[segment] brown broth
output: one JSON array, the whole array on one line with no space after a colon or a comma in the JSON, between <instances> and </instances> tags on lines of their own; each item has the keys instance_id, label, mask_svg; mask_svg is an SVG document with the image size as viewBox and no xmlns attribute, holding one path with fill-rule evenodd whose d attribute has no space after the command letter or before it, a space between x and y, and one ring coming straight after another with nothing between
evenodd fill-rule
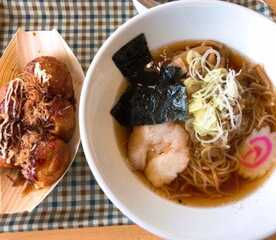
<instances>
[{"instance_id":1,"label":"brown broth","mask_svg":"<svg viewBox=\"0 0 276 240\"><path fill-rule=\"evenodd\" d=\"M184 40L186 41L182 41L167 45L164 46L156 50L153 50L152 52L154 59L158 61L161 60L160 54L161 56L164 51L165 51L168 57L172 57L178 53L186 49L187 46L196 46L204 41L200 40ZM250 64L250 60L236 51L227 47L228 50L230 50L229 54L229 68L231 68L238 71L242 66L244 63Z\"/></svg>"},{"instance_id":2,"label":"brown broth","mask_svg":"<svg viewBox=\"0 0 276 240\"><path fill-rule=\"evenodd\" d=\"M195 189L197 188L191 187L187 188L185 192L193 196L182 197L181 200L176 200L170 199L181 204L186 205L200 207L213 207L228 204L239 200L247 196L255 191L269 178L275 168L275 164L271 169L266 175L261 178L254 180L247 180L241 177L236 174L232 174L228 181L224 183L221 187L222 192L226 194L225 195L214 197L200 192ZM114 120L114 129L116 136L119 149L122 156L126 161L127 164L139 179L153 191L163 197L169 199L164 188L158 189L152 186L152 184L147 180L142 172L133 170L127 158L127 144L130 130L125 128L121 126ZM160 55L165 49L167 57L172 57L178 52L185 49L187 45L191 45L192 44L197 45L200 41L192 41L187 41L179 42L165 46L152 52L155 60L160 60ZM245 64L253 64L248 59L236 51L230 48L229 63L228 67L238 71ZM120 88L118 92L119 97L126 87L125 82Z\"/></svg>"}]
</instances>

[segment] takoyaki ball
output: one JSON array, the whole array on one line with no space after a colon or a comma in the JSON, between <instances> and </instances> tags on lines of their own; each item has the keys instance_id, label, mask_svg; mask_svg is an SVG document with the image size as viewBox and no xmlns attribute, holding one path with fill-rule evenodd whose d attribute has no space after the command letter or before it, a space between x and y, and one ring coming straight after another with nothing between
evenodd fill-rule
<instances>
[{"instance_id":1,"label":"takoyaki ball","mask_svg":"<svg viewBox=\"0 0 276 240\"><path fill-rule=\"evenodd\" d=\"M67 68L65 64L61 62L54 57L48 56L42 56L37 58L36 58L30 62L25 66L24 71L25 72L32 74L35 76L39 85L47 89L47 94L52 97L56 96L60 96L66 99L72 98L74 94L73 89L72 79L70 73Z\"/></svg>"},{"instance_id":2,"label":"takoyaki ball","mask_svg":"<svg viewBox=\"0 0 276 240\"><path fill-rule=\"evenodd\" d=\"M70 157L69 147L66 143L59 139L53 136L52 136L46 140L41 141L36 148L33 156L36 162L36 177L35 186L41 188L53 184L63 174L69 163Z\"/></svg>"},{"instance_id":3,"label":"takoyaki ball","mask_svg":"<svg viewBox=\"0 0 276 240\"><path fill-rule=\"evenodd\" d=\"M17 156L16 155L15 166L16 166L21 168L21 172L25 179L29 181L30 182L34 182L36 178L36 173L35 168L36 170L36 164L33 157L33 153L39 142L42 141L42 135L41 135L34 131L27 131L22 137L19 144L19 150Z\"/></svg>"},{"instance_id":4,"label":"takoyaki ball","mask_svg":"<svg viewBox=\"0 0 276 240\"><path fill-rule=\"evenodd\" d=\"M5 115L9 115L10 118L18 120L20 118L25 100L25 92L24 81L20 78L15 78L8 83L0 87L0 116L5 117Z\"/></svg>"},{"instance_id":5,"label":"takoyaki ball","mask_svg":"<svg viewBox=\"0 0 276 240\"><path fill-rule=\"evenodd\" d=\"M13 168L13 164L9 163L8 163L6 158L1 158L0 156L0 169L3 168Z\"/></svg>"},{"instance_id":6,"label":"takoyaki ball","mask_svg":"<svg viewBox=\"0 0 276 240\"><path fill-rule=\"evenodd\" d=\"M64 142L58 138L52 135L42 136L34 132L28 132L22 138L24 143L22 144L19 156L21 157L21 163L22 173L27 180L33 184L37 188L42 188L51 185L58 180L61 175L63 174L69 163L70 155L69 146Z\"/></svg>"},{"instance_id":7,"label":"takoyaki ball","mask_svg":"<svg viewBox=\"0 0 276 240\"><path fill-rule=\"evenodd\" d=\"M24 124L32 129L42 129L46 130L55 135L61 138L65 141L69 141L72 136L75 126L75 114L73 105L69 101L55 98L52 102L36 102L31 100L27 100L24 106L24 116L23 120Z\"/></svg>"},{"instance_id":8,"label":"takoyaki ball","mask_svg":"<svg viewBox=\"0 0 276 240\"><path fill-rule=\"evenodd\" d=\"M25 95L26 99L31 99L32 101L39 102L47 98L47 89L42 87L38 82L37 78L32 74L27 72L23 72L25 73L21 73L19 76L24 82L25 91Z\"/></svg>"},{"instance_id":9,"label":"takoyaki ball","mask_svg":"<svg viewBox=\"0 0 276 240\"><path fill-rule=\"evenodd\" d=\"M48 104L49 118L49 132L61 138L65 141L69 141L71 138L73 134L75 126L75 113L73 105L68 101L63 100L59 99L55 99L49 106Z\"/></svg>"},{"instance_id":10,"label":"takoyaki ball","mask_svg":"<svg viewBox=\"0 0 276 240\"><path fill-rule=\"evenodd\" d=\"M27 99L24 105L23 110L23 124L29 129L34 129L32 130L38 129L45 128L44 126L46 125L48 120L49 120L49 115L47 107L47 103L43 101L39 102L35 101L32 99Z\"/></svg>"},{"instance_id":11,"label":"takoyaki ball","mask_svg":"<svg viewBox=\"0 0 276 240\"><path fill-rule=\"evenodd\" d=\"M0 158L0 168L16 168L16 158L18 154L18 144L15 144L9 147L8 148L4 154L2 152L2 156ZM17 142L19 142L18 140L17 138Z\"/></svg>"},{"instance_id":12,"label":"takoyaki ball","mask_svg":"<svg viewBox=\"0 0 276 240\"><path fill-rule=\"evenodd\" d=\"M7 157L8 158L0 157L0 169L3 168L12 168L16 167L14 165L13 159L10 159Z\"/></svg>"}]
</instances>

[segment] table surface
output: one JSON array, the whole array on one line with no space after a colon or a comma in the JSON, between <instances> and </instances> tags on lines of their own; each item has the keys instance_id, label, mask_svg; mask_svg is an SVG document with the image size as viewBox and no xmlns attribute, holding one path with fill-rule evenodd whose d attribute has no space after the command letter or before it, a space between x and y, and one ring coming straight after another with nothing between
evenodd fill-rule
<instances>
[{"instance_id":1,"label":"table surface","mask_svg":"<svg viewBox=\"0 0 276 240\"><path fill-rule=\"evenodd\" d=\"M122 226L118 226L96 227L91 227L75 229L56 230L38 231L28 232L8 233L4 233L0 234L0 239L16 240L20 239L21 240L29 240L44 239L51 240L74 239L79 239L80 235L82 240L104 240L113 239L136 240L142 239L145 240L158 240L159 238L147 232L139 227L135 225L126 225ZM276 12L276 0L265 0L270 5L272 9ZM276 236L273 236L266 240L276 240Z\"/></svg>"}]
</instances>

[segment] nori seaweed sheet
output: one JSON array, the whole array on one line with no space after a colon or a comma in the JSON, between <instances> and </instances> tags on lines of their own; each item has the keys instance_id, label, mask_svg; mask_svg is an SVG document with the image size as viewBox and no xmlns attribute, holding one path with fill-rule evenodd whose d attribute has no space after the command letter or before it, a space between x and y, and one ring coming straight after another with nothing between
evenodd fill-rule
<instances>
[{"instance_id":1,"label":"nori seaweed sheet","mask_svg":"<svg viewBox=\"0 0 276 240\"><path fill-rule=\"evenodd\" d=\"M129 81L129 86L112 109L111 112L112 116L122 125L126 127L131 127L139 125L144 125L157 124L170 121L185 121L188 116L188 109L186 89L179 81L183 76L181 69L175 66L165 63L161 67L159 71L144 68L148 63L153 61L145 39L144 34L140 34L124 46L117 52L113 55L113 61L123 74Z\"/></svg>"},{"instance_id":2,"label":"nori seaweed sheet","mask_svg":"<svg viewBox=\"0 0 276 240\"><path fill-rule=\"evenodd\" d=\"M161 77L160 81L163 83L167 84L171 84L175 83L183 77L183 75L182 70L178 67L171 65L167 64L163 64L161 67L160 72L160 77Z\"/></svg>"},{"instance_id":3,"label":"nori seaweed sheet","mask_svg":"<svg viewBox=\"0 0 276 240\"><path fill-rule=\"evenodd\" d=\"M151 86L139 86L128 88L111 111L111 113L116 120L122 125L127 127L131 127L139 125L144 125L157 124L170 121L185 121L187 118L187 112L188 108L187 104L186 91L185 87L181 84L177 83L177 84L165 86L165 87L158 85L153 87Z\"/></svg>"},{"instance_id":4,"label":"nori seaweed sheet","mask_svg":"<svg viewBox=\"0 0 276 240\"><path fill-rule=\"evenodd\" d=\"M150 85L158 83L158 73L149 70L145 71L145 66L149 63L153 61L152 56L148 48L146 40L144 34L140 34L132 40L125 45L114 54L112 58L114 63L121 72L126 79L131 83L135 85L139 84L143 84Z\"/></svg>"}]
</instances>

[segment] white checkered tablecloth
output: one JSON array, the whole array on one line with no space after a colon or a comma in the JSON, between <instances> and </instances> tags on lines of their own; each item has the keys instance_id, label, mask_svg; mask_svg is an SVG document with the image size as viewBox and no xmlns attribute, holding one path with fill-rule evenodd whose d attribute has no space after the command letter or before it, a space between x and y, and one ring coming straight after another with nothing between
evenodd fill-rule
<instances>
[{"instance_id":1,"label":"white checkered tablecloth","mask_svg":"<svg viewBox=\"0 0 276 240\"><path fill-rule=\"evenodd\" d=\"M28 0L0 0L0 51L2 53L13 35L20 26L28 30L49 30L55 28L59 31L72 49L82 65L85 72L95 54L106 38L120 25L136 14L131 1L123 0L78 0ZM72 166L64 178L49 196L31 213L27 213L7 215L0 215L0 232L7 231L19 231L77 227L127 224L131 223L106 197L96 182L87 164L81 146L79 152ZM272 11L265 3L260 1L240 0L234 0L233 2L240 4L255 10L269 18L273 17Z\"/></svg>"}]
</instances>

